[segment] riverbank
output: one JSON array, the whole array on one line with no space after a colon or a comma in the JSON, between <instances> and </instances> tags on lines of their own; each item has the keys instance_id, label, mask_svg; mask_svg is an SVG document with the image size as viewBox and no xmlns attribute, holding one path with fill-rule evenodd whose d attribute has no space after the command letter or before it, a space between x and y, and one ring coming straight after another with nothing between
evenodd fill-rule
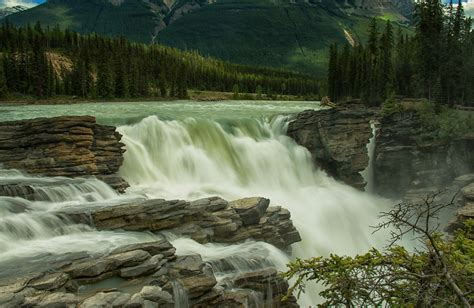
<instances>
[{"instance_id":1,"label":"riverbank","mask_svg":"<svg viewBox=\"0 0 474 308\"><path fill-rule=\"evenodd\" d=\"M58 97L43 99L39 99L32 97L16 97L0 100L0 105L58 105L106 103L129 102L153 102L174 101L183 100L175 97L151 97L129 98L94 99L86 99L77 97L65 96L60 96ZM277 100L286 101L304 101L311 100L314 98L303 97L288 95L270 95L264 94L260 95L255 93L240 93L236 96L234 93L230 92L206 91L190 90L188 92L189 96L188 100L205 101L224 101L247 100L252 100L273 101Z\"/></svg>"}]
</instances>

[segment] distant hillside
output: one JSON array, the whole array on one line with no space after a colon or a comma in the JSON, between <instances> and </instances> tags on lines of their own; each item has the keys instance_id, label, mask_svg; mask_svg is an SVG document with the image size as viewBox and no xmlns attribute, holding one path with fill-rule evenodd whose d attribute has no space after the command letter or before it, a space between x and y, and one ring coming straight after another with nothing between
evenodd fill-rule
<instances>
[{"instance_id":1,"label":"distant hillside","mask_svg":"<svg viewBox=\"0 0 474 308\"><path fill-rule=\"evenodd\" d=\"M43 24L56 25L83 33L96 32L111 36L122 35L139 42L157 42L186 50L197 50L203 54L242 64L269 66L321 74L326 71L327 59L327 48L331 42L348 42L353 44L364 40L368 22L373 16L406 24L412 9L411 0L234 0L51 0L46 3L32 9L12 15L8 19L15 24L22 25L39 21Z\"/></svg>"}]
</instances>

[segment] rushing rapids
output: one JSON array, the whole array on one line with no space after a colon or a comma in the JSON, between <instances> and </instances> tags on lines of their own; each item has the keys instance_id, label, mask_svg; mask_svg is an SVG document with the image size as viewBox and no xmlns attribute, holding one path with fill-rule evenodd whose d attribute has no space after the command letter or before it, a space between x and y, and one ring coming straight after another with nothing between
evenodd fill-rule
<instances>
[{"instance_id":1,"label":"rushing rapids","mask_svg":"<svg viewBox=\"0 0 474 308\"><path fill-rule=\"evenodd\" d=\"M297 227L303 236L303 243L295 247L295 256L306 257L330 253L355 254L381 242L371 234L370 225L374 225L377 215L384 205L384 201L339 183L314 168L307 150L299 146L285 134L288 118L281 116L275 117L271 120L261 119L220 123L212 120L198 119L188 119L181 121L163 121L155 116L151 116L134 125L119 127L127 148L121 174L132 186L132 190L146 193L154 197L194 199L207 196L217 195L229 200L256 195L267 197L275 204L283 205L289 209Z\"/></svg>"},{"instance_id":2,"label":"rushing rapids","mask_svg":"<svg viewBox=\"0 0 474 308\"><path fill-rule=\"evenodd\" d=\"M120 172L131 186L125 195L118 195L104 183L93 179L79 180L33 177L11 171L0 172L0 182L25 183L36 196L29 201L14 194L0 198L0 267L4 268L15 259L49 254L85 251L91 254L99 254L125 244L156 240L156 235L145 233L113 231L97 231L91 226L80 225L52 213L58 210L113 205L129 200L148 198L181 199L192 200L215 195L230 200L251 196L260 196L271 199L273 205L282 205L290 211L295 225L302 237L302 242L294 245L291 256L266 243L248 242L237 245L200 244L188 239L165 235L177 249L177 255L197 253L214 268L218 280L249 270L271 265L282 271L291 257L308 257L333 253L352 255L383 244L385 236L379 233L374 235L369 226L376 224L377 214L391 202L339 183L314 167L309 152L285 135L290 117L279 115L309 108L307 104L286 109L282 106L245 104L229 107L230 111L227 117L216 105L196 103L190 107L189 118L180 113L173 118L172 106L159 107L151 106L148 114L132 115L124 111L128 118L119 118L119 106L94 106L96 115L106 123L123 125L118 128L126 145L125 160ZM307 307L316 301L317 293L313 287L299 302ZM52 112L49 108L35 110L34 115L43 115ZM107 113L107 108L117 108L117 112ZM18 118L27 117L25 113L18 112ZM186 306L187 301L183 298L181 306ZM245 108L246 114L236 111ZM177 286L175 294L182 294ZM257 294L254 302L260 302ZM55 115L62 110L54 109Z\"/></svg>"}]
</instances>

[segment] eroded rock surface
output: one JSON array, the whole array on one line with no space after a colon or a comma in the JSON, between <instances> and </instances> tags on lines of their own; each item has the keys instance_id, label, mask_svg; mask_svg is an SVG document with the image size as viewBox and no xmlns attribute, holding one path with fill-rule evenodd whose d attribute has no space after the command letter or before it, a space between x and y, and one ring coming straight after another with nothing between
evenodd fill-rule
<instances>
[{"instance_id":1,"label":"eroded rock surface","mask_svg":"<svg viewBox=\"0 0 474 308\"><path fill-rule=\"evenodd\" d=\"M372 135L370 120L374 114L362 105L354 105L350 107L341 107L319 110L310 110L299 113L295 119L289 124L288 135L294 139L297 143L307 148L311 153L316 165L324 170L330 175L350 185L359 189L364 188L365 184L364 180L360 174L368 165L369 161L367 150L367 145Z\"/></svg>"},{"instance_id":2,"label":"eroded rock surface","mask_svg":"<svg viewBox=\"0 0 474 308\"><path fill-rule=\"evenodd\" d=\"M6 169L18 169L33 174L48 176L83 177L94 176L104 181L120 192L127 187L126 183L117 173L123 161L124 144L120 143L121 135L111 126L98 125L94 117L86 116L63 116L54 118L42 118L0 123L0 163Z\"/></svg>"},{"instance_id":3,"label":"eroded rock surface","mask_svg":"<svg viewBox=\"0 0 474 308\"><path fill-rule=\"evenodd\" d=\"M99 257L84 255L79 258L72 258L66 262L50 262L48 271L38 271L24 276L12 275L0 276L0 307L18 307L22 306L35 307L178 307L186 305L193 307L244 307L250 304L268 307L297 307L295 299L291 298L285 302L281 301L288 289L288 284L271 268L245 272L219 283L215 275L215 269L198 255L176 256L174 247L165 239L157 241L123 246ZM110 287L97 286L99 282L106 283ZM123 273L135 273L130 276Z\"/></svg>"},{"instance_id":4,"label":"eroded rock surface","mask_svg":"<svg viewBox=\"0 0 474 308\"><path fill-rule=\"evenodd\" d=\"M218 197L213 197L190 202L179 200L168 201L161 199L138 201L134 203L91 209L90 213L77 212L77 213L70 212L60 213L78 222L89 224L100 230L150 231L155 232L166 230L178 235L187 236L201 243L217 242L222 243L234 243L252 239L266 242L284 250L292 244L301 240L300 235L293 225L289 211L280 207L269 207L269 200L264 198L251 198L234 201L230 203ZM251 213L252 219L248 218Z\"/></svg>"}]
</instances>

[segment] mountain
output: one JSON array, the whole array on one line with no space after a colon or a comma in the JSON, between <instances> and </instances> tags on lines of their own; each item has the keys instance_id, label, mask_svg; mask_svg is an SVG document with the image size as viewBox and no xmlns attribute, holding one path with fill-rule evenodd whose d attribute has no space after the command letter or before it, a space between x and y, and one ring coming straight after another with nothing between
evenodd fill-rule
<instances>
[{"instance_id":1,"label":"mountain","mask_svg":"<svg viewBox=\"0 0 474 308\"><path fill-rule=\"evenodd\" d=\"M5 17L15 13L21 12L27 9L27 7L21 6L17 6L1 8L0 9L0 19L6 18Z\"/></svg>"},{"instance_id":2,"label":"mountain","mask_svg":"<svg viewBox=\"0 0 474 308\"><path fill-rule=\"evenodd\" d=\"M310 72L324 73L327 62L327 47L333 42L354 44L365 39L367 26L372 16L404 23L409 19L412 8L412 0L52 0L29 10L12 15L9 19L13 24L22 25L39 21L43 24L56 25L83 33L96 32L113 36L122 35L139 42L157 42L182 49L194 49L203 54L242 64L282 67L288 69Z\"/></svg>"}]
</instances>

